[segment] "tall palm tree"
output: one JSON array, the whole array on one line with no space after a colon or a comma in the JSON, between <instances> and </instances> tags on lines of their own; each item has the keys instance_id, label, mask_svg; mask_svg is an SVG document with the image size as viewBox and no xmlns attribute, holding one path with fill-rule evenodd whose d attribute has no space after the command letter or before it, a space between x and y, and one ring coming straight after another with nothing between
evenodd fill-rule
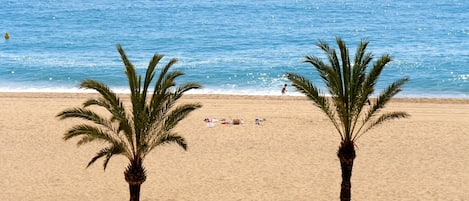
<instances>
[{"instance_id":1,"label":"tall palm tree","mask_svg":"<svg viewBox=\"0 0 469 201\"><path fill-rule=\"evenodd\" d=\"M162 68L158 78L154 84L153 94L148 91L154 77L156 66L164 56L156 53L150 61L142 86L142 77L137 74L134 67L127 57L121 46L117 44L117 49L123 61L130 88L130 95L131 107L127 108L119 97L103 83L93 80L85 80L81 82L80 88L95 90L99 93L99 97L90 99L84 102L82 107L67 109L56 115L61 119L75 118L85 120L84 123L76 125L65 132L63 139L68 140L77 137L81 137L76 145L80 145L96 141L106 142L107 146L100 150L88 163L87 168L100 158L104 158L104 170L112 156L117 155L125 156L129 160L129 164L124 172L125 178L129 185L130 195L130 201L138 201L140 196L140 186L146 179L146 172L143 166L143 160L155 147L169 143L176 143L186 151L187 147L185 139L171 130L191 112L201 107L201 104L174 104L187 91L202 87L197 83L189 82L176 86L175 79L185 74L180 71L168 71L178 59L172 59ZM107 114L94 112L90 106L104 108Z\"/></svg>"},{"instance_id":2,"label":"tall palm tree","mask_svg":"<svg viewBox=\"0 0 469 201\"><path fill-rule=\"evenodd\" d=\"M337 38L336 40L340 53L340 59L333 48L332 50L325 41L319 41L317 45L326 54L329 64L323 62L320 58L313 56L306 56L305 62L312 64L317 71L324 82L330 96L328 99L324 92L304 76L294 73L286 73L286 77L291 81L293 86L299 91L306 95L318 108L326 114L339 134L341 141L337 154L340 161L342 173L342 179L340 197L341 201L349 201L351 198L351 179L353 163L356 156L355 147L355 142L365 133L376 126L393 119L404 118L410 116L405 112L380 112L395 94L401 91L403 85L409 81L407 77L402 78L395 81L382 91L377 97L374 103L369 102L369 98L375 91L375 85L384 68L391 60L390 55L384 55L378 59L372 67L368 69L370 63L373 58L372 54L365 51L368 44L368 41L361 41L356 50L354 63L352 64L349 57L349 53L345 43L341 38ZM365 106L368 102L371 106Z\"/></svg>"}]
</instances>

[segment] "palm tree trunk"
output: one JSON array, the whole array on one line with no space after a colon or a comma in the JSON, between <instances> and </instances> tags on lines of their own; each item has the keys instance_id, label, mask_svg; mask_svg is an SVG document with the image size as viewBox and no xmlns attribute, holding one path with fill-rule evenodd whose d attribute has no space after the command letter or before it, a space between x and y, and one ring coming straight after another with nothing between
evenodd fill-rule
<instances>
[{"instance_id":1,"label":"palm tree trunk","mask_svg":"<svg viewBox=\"0 0 469 201\"><path fill-rule=\"evenodd\" d=\"M130 201L139 201L140 195L140 189L141 185L146 179L146 172L142 165L141 160L134 160L136 161L131 161L131 162L126 169L124 173L125 177L125 179L128 183L129 185L130 197Z\"/></svg>"},{"instance_id":2,"label":"palm tree trunk","mask_svg":"<svg viewBox=\"0 0 469 201\"><path fill-rule=\"evenodd\" d=\"M139 201L140 197L140 188L141 184L133 184L129 183L130 199L130 201Z\"/></svg>"},{"instance_id":3,"label":"palm tree trunk","mask_svg":"<svg viewBox=\"0 0 469 201\"><path fill-rule=\"evenodd\" d=\"M343 201L350 201L351 199L351 180L353 164L356 155L355 153L355 149L354 142L352 141L342 141L338 151L338 157L340 161L342 173L342 179L340 196L340 200Z\"/></svg>"}]
</instances>

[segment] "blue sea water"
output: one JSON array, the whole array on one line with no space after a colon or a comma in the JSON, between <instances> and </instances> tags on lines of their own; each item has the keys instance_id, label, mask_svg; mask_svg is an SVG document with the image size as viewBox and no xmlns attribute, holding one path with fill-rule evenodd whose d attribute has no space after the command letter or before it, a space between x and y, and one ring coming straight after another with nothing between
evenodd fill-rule
<instances>
[{"instance_id":1,"label":"blue sea water","mask_svg":"<svg viewBox=\"0 0 469 201\"><path fill-rule=\"evenodd\" d=\"M370 42L368 49L377 57L388 53L394 58L385 70L378 83L378 91L400 77L409 76L411 80L399 95L405 97L469 97L469 11L469 5L466 1L450 0L385 0L381 1L361 0L333 0L329 1L309 0L267 0L263 1L249 0L223 1L204 0L194 1L172 0L121 1L101 0L1 0L0 13L0 34L9 33L10 40L0 39L0 91L79 92L78 85L81 80L90 78L105 82L118 92L125 92L127 87L123 64L115 47L117 43L121 44L132 62L142 74L154 52L166 55L160 66L162 66L172 57L180 59L173 69L183 70L186 74L179 82L194 81L204 84L204 89L192 93L216 94L280 95L280 88L289 81L283 76L285 72L296 72L308 77L322 87L321 81L312 66L303 62L306 55L324 56L315 45L320 39L327 41L335 48L335 37L341 37L347 42L352 56L357 45L363 38ZM290 87L288 94L296 94Z\"/></svg>"}]
</instances>

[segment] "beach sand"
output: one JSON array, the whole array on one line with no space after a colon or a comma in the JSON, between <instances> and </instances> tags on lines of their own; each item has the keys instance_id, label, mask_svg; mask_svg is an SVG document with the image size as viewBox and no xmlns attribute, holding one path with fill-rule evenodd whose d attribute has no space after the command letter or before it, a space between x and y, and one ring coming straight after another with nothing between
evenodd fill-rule
<instances>
[{"instance_id":1,"label":"beach sand","mask_svg":"<svg viewBox=\"0 0 469 201\"><path fill-rule=\"evenodd\" d=\"M339 200L340 182L340 165L336 155L340 139L327 118L304 97L277 96L186 95L182 101L199 102L205 105L179 124L175 130L187 139L188 151L183 151L179 146L171 144L158 147L143 161L147 171L147 181L142 185L141 201L177 201L181 200L212 201L264 200L287 201L316 200ZM469 99L395 99L386 110L407 111L412 117L388 122L366 134L357 142L357 154L352 179L352 200L398 200L402 201L431 200L469 200ZM86 168L87 163L104 144L97 143L76 147L76 140L62 141L63 132L78 122L71 120L59 121L55 116L64 109L78 106L92 94L0 93L0 189L0 200L10 201L91 200L128 200L129 192L123 174L128 161L122 156L113 157L104 172L101 159L91 167ZM243 125L224 125L217 121L211 129L204 123L205 118L229 119L238 118L245 120ZM256 117L261 119L260 125L255 124Z\"/></svg>"}]
</instances>

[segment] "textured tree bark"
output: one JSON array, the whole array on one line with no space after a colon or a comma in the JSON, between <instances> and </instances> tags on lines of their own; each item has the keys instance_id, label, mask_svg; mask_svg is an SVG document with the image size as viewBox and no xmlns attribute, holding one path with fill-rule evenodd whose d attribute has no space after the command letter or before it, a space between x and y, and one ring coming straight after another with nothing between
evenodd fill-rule
<instances>
[{"instance_id":1,"label":"textured tree bark","mask_svg":"<svg viewBox=\"0 0 469 201\"><path fill-rule=\"evenodd\" d=\"M356 156L354 143L351 141L347 142L342 142L340 147L339 148L338 153L338 157L340 161L342 173L342 179L340 196L340 200L343 201L350 201L351 199L351 178L352 174L353 162Z\"/></svg>"},{"instance_id":2,"label":"textured tree bark","mask_svg":"<svg viewBox=\"0 0 469 201\"><path fill-rule=\"evenodd\" d=\"M146 179L146 172L142 165L141 161L139 160L137 161L133 161L129 164L124 173L125 177L125 179L128 183L129 185L130 197L130 201L139 201L140 197L140 189L141 185Z\"/></svg>"},{"instance_id":3,"label":"textured tree bark","mask_svg":"<svg viewBox=\"0 0 469 201\"><path fill-rule=\"evenodd\" d=\"M140 197L140 190L141 184L130 184L129 182L130 197L130 201L139 201Z\"/></svg>"}]
</instances>

